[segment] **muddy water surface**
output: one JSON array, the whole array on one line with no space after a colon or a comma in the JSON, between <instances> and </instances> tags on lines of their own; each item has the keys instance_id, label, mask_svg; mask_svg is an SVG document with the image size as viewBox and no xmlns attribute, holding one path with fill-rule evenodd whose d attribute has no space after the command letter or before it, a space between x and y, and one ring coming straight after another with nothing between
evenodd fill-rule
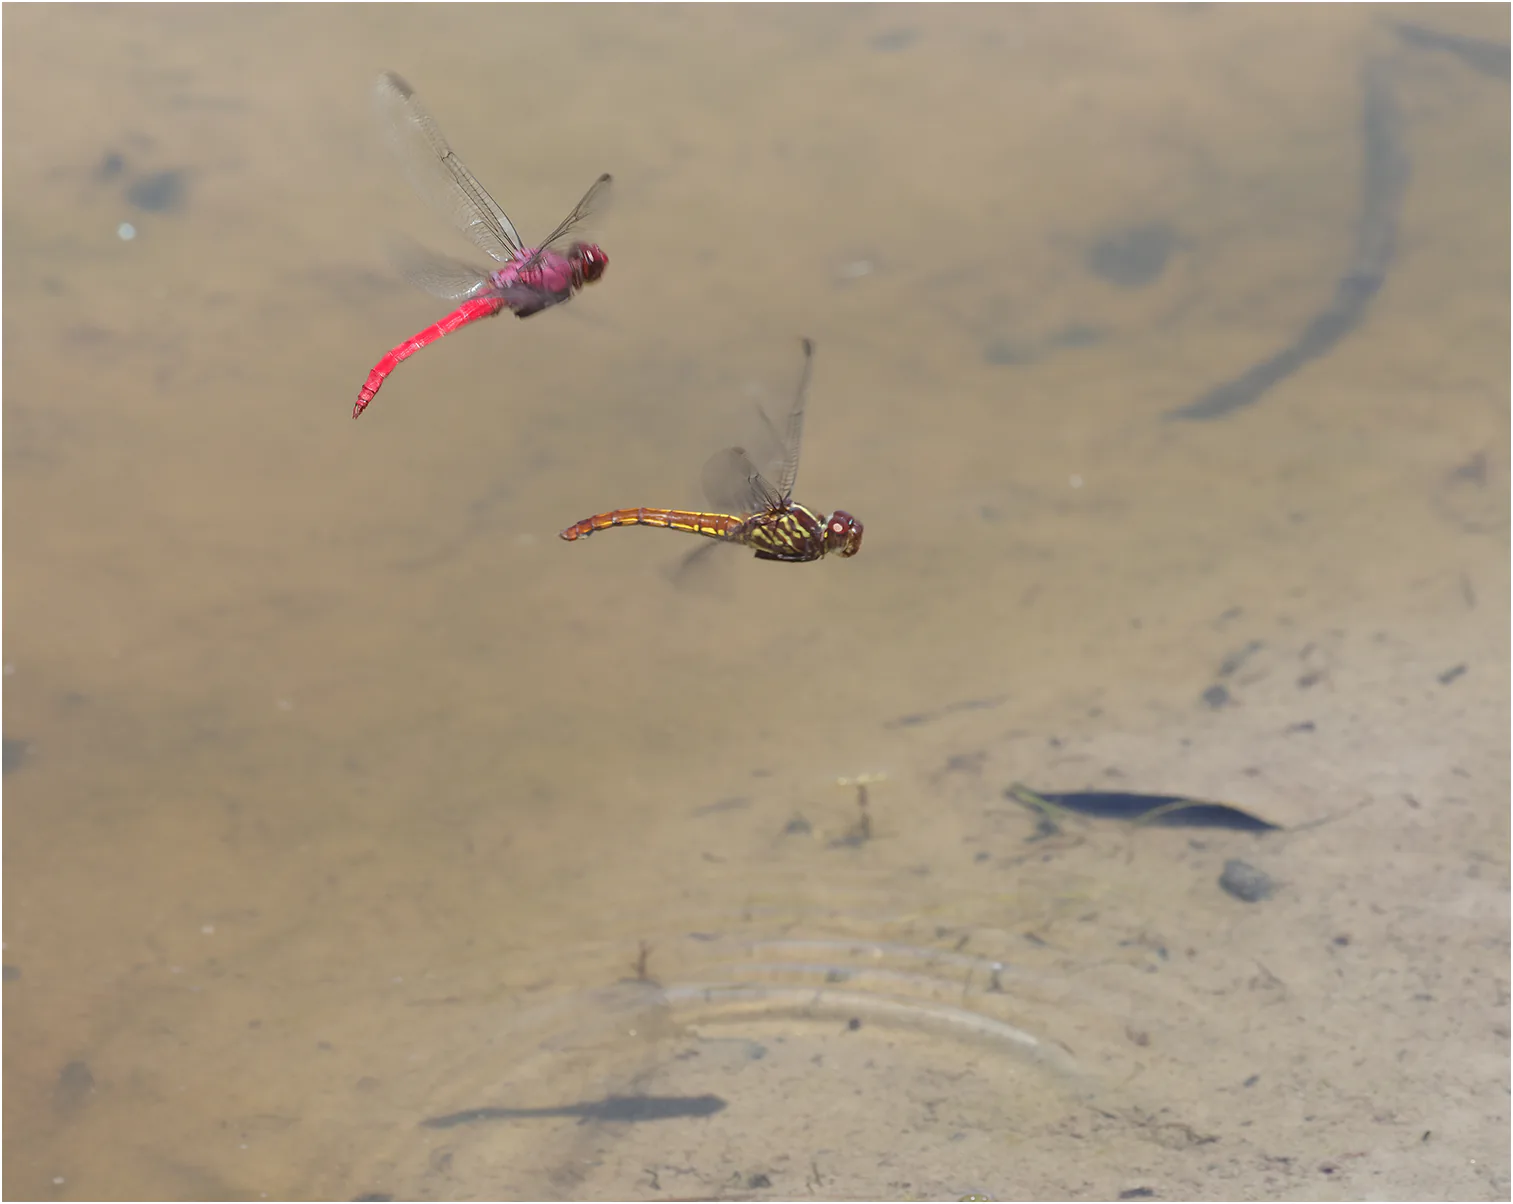
<instances>
[{"instance_id":1,"label":"muddy water surface","mask_svg":"<svg viewBox=\"0 0 1513 1204\"><path fill-rule=\"evenodd\" d=\"M5 1186L17 1198L708 1197L1507 1196L1508 98L1505 8L1021 8L155 8L9 8L4 16ZM605 281L557 312L475 326L401 366L359 424L347 416L370 363L443 310L396 279L380 248L393 229L465 253L410 195L375 134L366 92L382 67L405 74L527 237L548 230L600 170L616 173ZM857 559L787 567L732 553L674 581L686 537L628 529L567 546L556 531L606 507L696 504L704 457L740 436L752 399L779 408L797 372L800 334L819 345L798 498L867 524ZM1002 794L1011 784L1203 794L1304 829L1262 836L1072 821L1051 837ZM1272 897L1247 904L1217 886L1233 858L1271 875ZM1182 415L1236 379L1242 404ZM847 778L876 774L864 821Z\"/></svg>"}]
</instances>

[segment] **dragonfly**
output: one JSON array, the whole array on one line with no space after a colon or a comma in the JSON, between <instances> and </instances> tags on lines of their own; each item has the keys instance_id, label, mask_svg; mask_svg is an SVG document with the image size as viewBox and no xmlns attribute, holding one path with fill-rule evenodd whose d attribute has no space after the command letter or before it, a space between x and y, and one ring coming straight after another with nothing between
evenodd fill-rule
<instances>
[{"instance_id":1,"label":"dragonfly","mask_svg":"<svg viewBox=\"0 0 1513 1204\"><path fill-rule=\"evenodd\" d=\"M763 412L762 417L774 446L770 458L776 465L776 482L770 481L745 449L736 446L719 451L706 463L703 473L704 492L716 511L696 511L655 508L622 509L599 513L578 522L560 532L561 539L571 542L612 527L639 525L666 528L752 548L757 559L795 563L815 561L830 553L849 558L860 550L864 526L847 511L837 510L827 517L791 500L797 476L805 406L812 370L813 342L803 339L804 366L785 430L780 433Z\"/></svg>"},{"instance_id":2,"label":"dragonfly","mask_svg":"<svg viewBox=\"0 0 1513 1204\"><path fill-rule=\"evenodd\" d=\"M399 363L441 337L509 308L520 319L569 300L578 290L601 279L609 259L598 245L577 240L554 250L604 202L613 178L602 173L575 208L538 247L526 246L505 212L460 160L407 81L391 72L381 75L375 88L375 100L385 135L415 190L496 264L487 269L435 254L412 244L402 247L397 254L401 271L415 284L435 296L462 303L445 317L389 351L371 370L353 408L353 418L358 418Z\"/></svg>"}]
</instances>

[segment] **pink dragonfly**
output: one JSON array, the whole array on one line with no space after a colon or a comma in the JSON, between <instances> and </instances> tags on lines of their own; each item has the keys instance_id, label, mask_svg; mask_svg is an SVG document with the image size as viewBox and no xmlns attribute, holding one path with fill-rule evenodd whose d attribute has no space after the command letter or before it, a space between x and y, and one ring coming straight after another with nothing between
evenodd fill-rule
<instances>
[{"instance_id":1,"label":"pink dragonfly","mask_svg":"<svg viewBox=\"0 0 1513 1204\"><path fill-rule=\"evenodd\" d=\"M598 245L574 240L562 251L553 250L606 198L612 176L603 173L575 208L537 249L525 245L508 217L456 155L435 122L402 78L392 72L381 75L374 94L385 133L416 191L498 265L486 270L409 245L402 249L400 267L410 281L436 296L463 303L446 317L390 350L371 370L355 404L352 417L358 418L396 366L425 346L469 324L509 309L522 319L566 301L584 285L600 280L609 260Z\"/></svg>"}]
</instances>

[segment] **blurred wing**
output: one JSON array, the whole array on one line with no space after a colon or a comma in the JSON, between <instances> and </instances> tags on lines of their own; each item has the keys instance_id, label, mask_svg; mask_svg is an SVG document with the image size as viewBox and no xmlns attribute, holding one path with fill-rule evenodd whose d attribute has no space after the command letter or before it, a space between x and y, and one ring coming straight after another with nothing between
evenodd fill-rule
<instances>
[{"instance_id":1,"label":"blurred wing","mask_svg":"<svg viewBox=\"0 0 1513 1204\"><path fill-rule=\"evenodd\" d=\"M375 101L388 143L402 165L414 190L482 250L501 263L517 258L522 244L517 231L499 206L456 156L436 123L401 77L389 71L381 76L375 88Z\"/></svg>"},{"instance_id":2,"label":"blurred wing","mask_svg":"<svg viewBox=\"0 0 1513 1204\"><path fill-rule=\"evenodd\" d=\"M756 407L762 428L754 442L754 453L740 447L728 448L714 455L704 466L703 486L706 496L721 512L750 515L781 507L789 501L797 475L807 394L812 368L813 342L806 338L802 340L804 363L796 394L783 428L779 429L760 406ZM776 484L763 473L770 472L777 478Z\"/></svg>"},{"instance_id":3,"label":"blurred wing","mask_svg":"<svg viewBox=\"0 0 1513 1204\"><path fill-rule=\"evenodd\" d=\"M480 295L492 289L492 281L487 273L469 264L434 252L410 240L400 238L393 240L389 249L390 258L401 275L412 284L430 294L447 300L460 301Z\"/></svg>"},{"instance_id":4,"label":"blurred wing","mask_svg":"<svg viewBox=\"0 0 1513 1204\"><path fill-rule=\"evenodd\" d=\"M713 554L722 549L727 555L733 546L725 542L701 541L699 545L678 560L677 564L666 570L666 577L676 586L683 589L707 588L711 582L711 565L715 562Z\"/></svg>"},{"instance_id":5,"label":"blurred wing","mask_svg":"<svg viewBox=\"0 0 1513 1204\"><path fill-rule=\"evenodd\" d=\"M543 250L563 240L577 227L591 216L602 215L611 192L612 176L608 173L603 173L599 177L572 211L540 245Z\"/></svg>"},{"instance_id":6,"label":"blurred wing","mask_svg":"<svg viewBox=\"0 0 1513 1204\"><path fill-rule=\"evenodd\" d=\"M779 494L785 501L791 497L797 476L808 387L812 375L813 341L805 337L802 341L804 362L794 402L787 419L786 429L779 437L783 451L783 455L777 483ZM764 420L771 429L772 424L763 413Z\"/></svg>"},{"instance_id":7,"label":"blurred wing","mask_svg":"<svg viewBox=\"0 0 1513 1204\"><path fill-rule=\"evenodd\" d=\"M749 516L781 505L784 497L763 476L743 448L727 448L709 458L703 469L703 489L710 502L722 513Z\"/></svg>"}]
</instances>

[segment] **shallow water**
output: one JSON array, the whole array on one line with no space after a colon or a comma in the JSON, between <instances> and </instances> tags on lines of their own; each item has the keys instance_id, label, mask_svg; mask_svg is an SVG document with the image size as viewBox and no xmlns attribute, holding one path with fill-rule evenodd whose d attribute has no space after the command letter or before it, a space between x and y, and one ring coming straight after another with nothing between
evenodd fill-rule
<instances>
[{"instance_id":1,"label":"shallow water","mask_svg":"<svg viewBox=\"0 0 1513 1204\"><path fill-rule=\"evenodd\" d=\"M1508 84L1388 20L1506 45L1506 9L1468 8L547 7L128 8L9 7L5 17L5 1194L27 1198L942 1196L1506 1197L1508 1189ZM400 366L359 424L347 417L369 365L444 310L394 277L380 250L390 230L465 254L411 197L374 131L365 90L382 67L404 73L527 237L547 230L601 169L616 173L605 281L551 314L472 327ZM751 399L782 406L804 334L818 343L798 499L867 524L855 560L773 566L734 552L675 582L684 537L630 529L564 545L559 528L606 507L696 504L703 458L739 437ZM1043 789L1117 788L1220 799L1303 830L1260 836L1073 822L1049 841L1001 792L1016 779ZM1295 342L1365 255L1386 275L1346 335L1242 407L1204 424L1165 417ZM1409 176L1387 256L1363 181L1364 71L1390 79ZM1272 900L1244 905L1215 885L1237 856L1281 883ZM627 1122L604 1100L714 1098L725 1106ZM437 1129L421 1122L481 1107L542 1111ZM853 776L878 773L862 841Z\"/></svg>"}]
</instances>

